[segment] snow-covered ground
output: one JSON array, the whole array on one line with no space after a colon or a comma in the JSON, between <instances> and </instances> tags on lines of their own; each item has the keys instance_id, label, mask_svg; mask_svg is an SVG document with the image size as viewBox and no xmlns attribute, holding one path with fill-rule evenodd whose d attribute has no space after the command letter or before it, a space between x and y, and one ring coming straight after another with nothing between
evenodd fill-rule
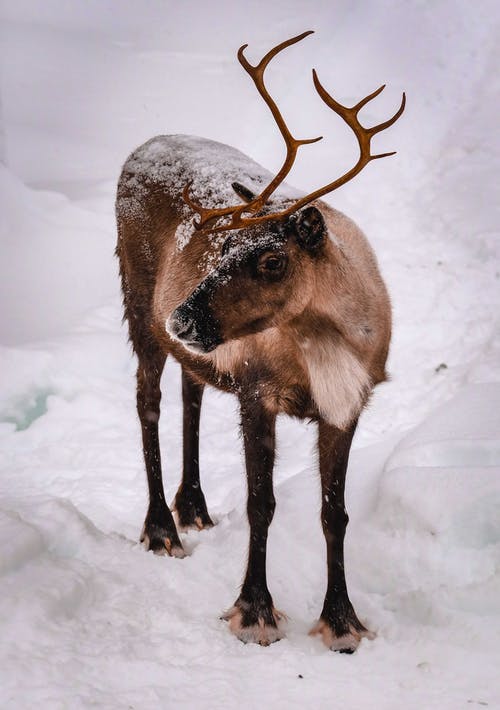
<instances>
[{"instance_id":1,"label":"snow-covered ground","mask_svg":"<svg viewBox=\"0 0 500 710\"><path fill-rule=\"evenodd\" d=\"M500 14L497 3L444 0L304 1L193 2L22 0L2 5L0 93L0 247L1 357L0 424L0 708L342 708L395 710L500 707L500 269L498 175L500 160L498 139ZM347 578L356 610L378 636L351 656L333 654L306 633L321 610L326 578L313 426L285 419L279 421L279 458L276 470L277 511L269 534L269 581L276 605L289 615L287 638L267 648L239 643L218 616L233 603L243 573L247 542L244 472L234 399L208 391L202 415L201 467L208 506L217 524L212 530L182 535L188 558L158 558L137 544L147 501L134 399L134 363L121 319L114 249L113 193L122 161L140 143L156 133L193 133L235 145L272 170L279 166L283 148L265 108L233 56L244 41L252 60L281 40L312 27L317 33L288 51L270 69L269 80L295 135L329 137L303 149L290 182L305 190L327 182L349 165L356 150L352 136L314 95L308 69L315 66L324 85L342 101L353 103L385 81L388 89L363 113L367 124L390 116L406 89L409 103L403 119L377 140L381 150L398 150L398 156L371 164L360 177L328 199L362 225L375 248L393 300L395 324L389 367L393 379L379 388L361 422L348 474ZM169 361L163 380L162 446L167 493L172 498L179 482L181 415L178 366Z\"/></svg>"}]
</instances>

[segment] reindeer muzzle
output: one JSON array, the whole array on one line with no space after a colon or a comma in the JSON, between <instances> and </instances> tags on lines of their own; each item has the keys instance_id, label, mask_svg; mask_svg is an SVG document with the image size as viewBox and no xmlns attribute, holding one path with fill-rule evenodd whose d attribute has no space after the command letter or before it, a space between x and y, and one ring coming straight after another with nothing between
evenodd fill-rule
<instances>
[{"instance_id":1,"label":"reindeer muzzle","mask_svg":"<svg viewBox=\"0 0 500 710\"><path fill-rule=\"evenodd\" d=\"M189 350L199 353L208 353L212 351L223 342L218 321L214 317L208 305L205 292L195 291L189 298L174 311L168 320L166 326L167 331L174 339L179 341Z\"/></svg>"}]
</instances>

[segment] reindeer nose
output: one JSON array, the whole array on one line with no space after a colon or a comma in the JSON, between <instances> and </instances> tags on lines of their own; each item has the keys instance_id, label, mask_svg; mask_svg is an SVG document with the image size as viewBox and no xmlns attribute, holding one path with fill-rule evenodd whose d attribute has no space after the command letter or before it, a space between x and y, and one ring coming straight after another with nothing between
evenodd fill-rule
<instances>
[{"instance_id":1,"label":"reindeer nose","mask_svg":"<svg viewBox=\"0 0 500 710\"><path fill-rule=\"evenodd\" d=\"M178 322L177 337L184 339L188 339L188 336L191 335L194 329L194 323L193 319L188 319L182 323L182 321Z\"/></svg>"},{"instance_id":2,"label":"reindeer nose","mask_svg":"<svg viewBox=\"0 0 500 710\"><path fill-rule=\"evenodd\" d=\"M222 341L219 324L207 303L206 292L198 287L185 302L176 308L166 322L166 329L172 338L177 339L189 350L199 353L208 353L217 347Z\"/></svg>"},{"instance_id":3,"label":"reindeer nose","mask_svg":"<svg viewBox=\"0 0 500 710\"><path fill-rule=\"evenodd\" d=\"M195 328L194 319L185 315L178 315L174 312L167 322L167 330L178 339L188 341L194 339L194 332Z\"/></svg>"}]
</instances>

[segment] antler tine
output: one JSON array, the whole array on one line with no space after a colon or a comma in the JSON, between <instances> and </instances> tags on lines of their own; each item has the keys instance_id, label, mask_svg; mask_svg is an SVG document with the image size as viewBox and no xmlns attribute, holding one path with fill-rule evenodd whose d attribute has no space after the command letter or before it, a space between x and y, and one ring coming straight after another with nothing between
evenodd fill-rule
<instances>
[{"instance_id":1,"label":"antler tine","mask_svg":"<svg viewBox=\"0 0 500 710\"><path fill-rule=\"evenodd\" d=\"M357 117L359 111L369 98L368 97L352 107L347 107L335 100L320 82L316 70L312 69L314 85L319 95L326 105L338 114L345 121L355 134L360 148L360 157L358 163L363 163L363 167L370 159L370 135L360 123ZM374 94L380 93L382 89L378 89Z\"/></svg>"},{"instance_id":2,"label":"antler tine","mask_svg":"<svg viewBox=\"0 0 500 710\"><path fill-rule=\"evenodd\" d=\"M238 59L248 73L250 68L257 71L262 74L269 63L276 55L284 49L300 41L309 35L314 33L313 29L304 32L299 35L284 41L267 52L257 65L251 65L244 55L244 51L249 45L245 44L240 47L238 51Z\"/></svg>"},{"instance_id":3,"label":"antler tine","mask_svg":"<svg viewBox=\"0 0 500 710\"><path fill-rule=\"evenodd\" d=\"M391 156L397 154L397 151L389 151L391 152L387 152L379 154L372 155L370 156L371 160L373 160Z\"/></svg>"},{"instance_id":4,"label":"antler tine","mask_svg":"<svg viewBox=\"0 0 500 710\"><path fill-rule=\"evenodd\" d=\"M377 96L384 90L386 85L384 84L377 89L373 92L359 101L352 109L357 113L370 101Z\"/></svg>"},{"instance_id":5,"label":"antler tine","mask_svg":"<svg viewBox=\"0 0 500 710\"><path fill-rule=\"evenodd\" d=\"M382 131L394 124L396 121L402 114L405 108L406 102L406 95L403 91L401 104L399 108L393 116L389 119L381 123L366 130L372 135Z\"/></svg>"},{"instance_id":6,"label":"antler tine","mask_svg":"<svg viewBox=\"0 0 500 710\"><path fill-rule=\"evenodd\" d=\"M319 80L316 72L313 68L313 82L322 100L339 115L343 118L346 123L351 127L355 134L359 144L360 150L359 164L361 168L372 159L384 157L394 154L394 152L372 155L370 152L370 143L373 136L393 124L400 117L404 110L406 103L406 97L404 91L403 94L401 104L398 110L390 119L370 128L366 128L361 125L357 116L361 108L383 91L386 85L383 85L353 106L354 107L346 107L339 103L328 93Z\"/></svg>"},{"instance_id":7,"label":"antler tine","mask_svg":"<svg viewBox=\"0 0 500 710\"><path fill-rule=\"evenodd\" d=\"M404 111L406 103L406 97L405 92L403 92L401 104L399 108L391 118L375 126L368 128L363 127L357 118L359 111L370 101L381 93L384 89L386 85L382 85L376 90L362 99L352 107L346 107L339 103L328 93L319 80L316 70L313 68L313 80L316 88L320 96L324 102L344 119L355 132L359 140L359 133L366 134L371 137L394 124ZM382 156L392 155L394 153L388 153ZM382 157L381 155L376 157Z\"/></svg>"}]
</instances>

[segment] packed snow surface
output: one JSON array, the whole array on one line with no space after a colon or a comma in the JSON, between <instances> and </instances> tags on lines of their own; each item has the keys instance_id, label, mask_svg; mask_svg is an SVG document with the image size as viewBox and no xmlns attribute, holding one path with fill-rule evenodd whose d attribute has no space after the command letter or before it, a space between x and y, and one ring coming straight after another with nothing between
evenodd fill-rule
<instances>
[{"instance_id":1,"label":"packed snow surface","mask_svg":"<svg viewBox=\"0 0 500 710\"><path fill-rule=\"evenodd\" d=\"M0 287L1 313L0 464L0 707L9 709L340 708L395 710L500 708L500 399L498 133L499 8L493 1L337 2L278 0L262 11L261 3L164 3L28 0L2 6L0 146ZM274 173L283 159L283 145L268 111L234 56L238 46L248 41L247 58L255 63L272 45L312 27L318 32L273 60L267 81L296 137L326 136L320 143L302 147L290 182L306 192L332 180L356 160L356 140L314 93L309 70L315 65L324 87L349 106L386 81L387 91L363 109L362 120L370 126L392 115L405 89L409 106L398 123L376 139L381 151L397 149L399 155L372 163L362 175L327 199L361 225L374 247L394 304L394 335L389 364L391 381L379 387L360 423L348 472L346 560L347 585L359 617L378 634L351 656L333 654L307 633L321 611L326 584L325 548L319 518L320 498L313 425L280 418L275 482L277 507L269 538L268 577L275 604L288 615L287 638L267 648L239 643L218 616L235 601L244 570L248 538L244 472L235 399L207 390L201 420L201 479L215 528L181 535L188 557L182 560L149 554L137 543L148 501L134 397L134 362L120 316L113 209L117 176L127 155L154 135L181 133L203 136L238 148ZM169 360L163 379L161 438L167 497L172 500L179 482L181 461L181 409L179 367Z\"/></svg>"}]
</instances>

